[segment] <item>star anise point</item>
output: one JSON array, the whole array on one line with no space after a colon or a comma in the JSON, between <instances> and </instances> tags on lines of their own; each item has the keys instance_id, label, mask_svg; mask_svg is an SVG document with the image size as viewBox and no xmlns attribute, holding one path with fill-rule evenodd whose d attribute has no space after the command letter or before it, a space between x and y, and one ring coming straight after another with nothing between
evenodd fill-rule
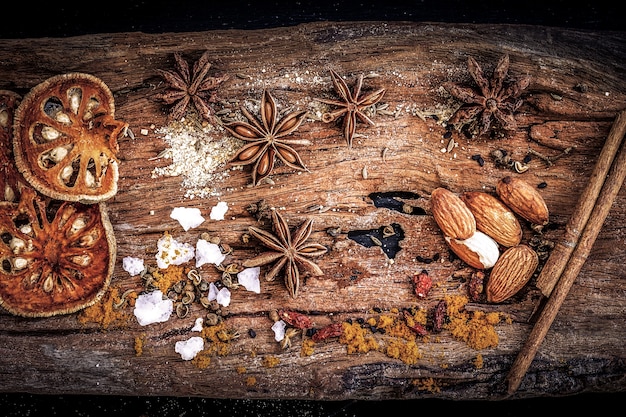
<instances>
[{"instance_id":1,"label":"star anise point","mask_svg":"<svg viewBox=\"0 0 626 417\"><path fill-rule=\"evenodd\" d=\"M526 75L516 79L509 79L508 74L510 60L508 54L504 54L498 61L493 71L491 78L487 78L477 61L472 56L468 57L468 70L476 86L470 87L447 82L442 86L456 99L463 103L448 120L448 124L466 132L469 136L474 137L486 134L491 130L494 134L498 133L504 135L517 129L517 124L514 117L514 112L519 108L523 101L519 98L523 92L530 84L530 76Z\"/></svg>"}]
</instances>

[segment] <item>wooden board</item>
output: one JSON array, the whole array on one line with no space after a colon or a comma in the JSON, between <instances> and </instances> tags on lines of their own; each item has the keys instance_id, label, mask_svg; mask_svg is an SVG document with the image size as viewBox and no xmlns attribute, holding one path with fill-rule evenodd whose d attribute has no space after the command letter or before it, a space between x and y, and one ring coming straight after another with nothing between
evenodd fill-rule
<instances>
[{"instance_id":1,"label":"wooden board","mask_svg":"<svg viewBox=\"0 0 626 417\"><path fill-rule=\"evenodd\" d=\"M307 314L318 327L338 321L374 318L407 308L430 309L446 296L466 294L470 268L450 254L429 210L429 193L439 185L456 192L479 190L493 192L496 182L505 175L519 175L533 184L547 183L541 192L551 212L551 222L542 237L556 242L585 186L617 112L626 108L625 60L626 38L622 32L595 32L525 26L366 22L339 23L330 22L264 30L150 34L138 33L101 34L59 39L0 40L0 88L23 94L50 76L79 70L100 77L115 94L116 118L128 122L136 138L121 139L119 192L107 205L119 248L111 288L144 290L143 280L122 270L123 257L138 257L154 268L157 241L166 231L180 241L194 244L204 231L234 249L223 264L246 260L262 250L257 241L242 242L249 226L263 227L247 209L261 200L279 209L292 227L309 218L314 220L311 240L328 246L329 252L317 260L325 275L306 279L297 299L290 298L281 279L261 283L261 294L233 289L231 303L224 312L224 323L241 333L224 355L212 355L206 368L182 359L174 350L175 342L194 336L194 320L208 312L196 302L189 317L141 327L126 306L129 317L104 329L101 323L79 321L80 314L32 320L0 312L0 390L4 392L197 396L216 398L321 399L407 399L433 397L447 399L499 399L504 393L504 379L532 326L528 321L540 293L531 285L503 304L468 303L467 311L502 312L512 320L496 324L498 346L477 350L447 331L415 340L420 358L410 364L383 350L352 354L336 339L316 343L310 355L301 354L303 336L297 336L287 350L274 340L268 312L282 308ZM156 69L172 69L174 51L193 61L209 50L215 74L231 75L218 89L214 111L240 117L239 104L256 104L265 88L272 92L280 107L308 110L311 116L296 132L313 143L298 150L309 172L277 167L269 182L252 187L250 169L228 170L202 190L188 165L178 176L154 176L155 169L171 167L173 152L166 138L167 108L154 97L165 88ZM562 396L581 392L622 391L626 388L626 339L623 259L626 192L621 191L594 248L515 397ZM449 139L444 123L456 105L440 86L446 81L469 83L467 56L474 57L489 73L502 54L510 55L510 75L532 75L526 100L516 114L518 130L507 139L468 138L456 131L451 136L459 145L447 153ZM359 124L352 148L346 147L339 124L320 122L318 97L333 97L329 69L339 72L351 87L359 74L365 74L364 89L385 88L386 111L374 115L375 127ZM378 246L367 248L348 238L348 231L373 229L397 223L406 234L392 263ZM414 192L418 197L408 203L426 209L426 215L413 215L373 206L371 192ZM532 150L553 158L569 147L573 150L550 164L533 154L528 172L518 174L495 163L490 152L502 148L520 162ZM199 227L186 232L169 216L174 207L198 207L207 220ZM410 278L425 268L436 283L426 299L416 299ZM218 124L206 127L198 148L214 143L230 143L228 134ZM225 220L209 220L209 213L219 200L229 203ZM206 264L200 271L210 281L219 281L221 272ZM381 347L391 343L389 335L375 333ZM472 156L481 154L486 163L481 167ZM534 233L525 225L525 240ZM422 261L438 254L437 262Z\"/></svg>"}]
</instances>

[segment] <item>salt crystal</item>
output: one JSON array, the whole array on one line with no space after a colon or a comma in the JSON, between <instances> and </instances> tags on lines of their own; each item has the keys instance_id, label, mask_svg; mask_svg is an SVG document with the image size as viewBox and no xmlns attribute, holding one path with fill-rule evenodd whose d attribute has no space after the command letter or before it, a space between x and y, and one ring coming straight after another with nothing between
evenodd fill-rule
<instances>
[{"instance_id":1,"label":"salt crystal","mask_svg":"<svg viewBox=\"0 0 626 417\"><path fill-rule=\"evenodd\" d=\"M231 296L231 294L227 287L223 287L218 293L216 299L219 305L226 307L230 304Z\"/></svg>"},{"instance_id":2,"label":"salt crystal","mask_svg":"<svg viewBox=\"0 0 626 417\"><path fill-rule=\"evenodd\" d=\"M152 292L139 295L135 301L134 315L135 315L140 325L144 326L155 323L164 322L168 320L173 310L173 301L169 299L163 299L163 294L159 289Z\"/></svg>"},{"instance_id":3,"label":"salt crystal","mask_svg":"<svg viewBox=\"0 0 626 417\"><path fill-rule=\"evenodd\" d=\"M197 336L195 336L183 341L179 341L175 343L175 352L180 354L182 359L187 361L194 359L197 354L204 349L204 338Z\"/></svg>"},{"instance_id":4,"label":"salt crystal","mask_svg":"<svg viewBox=\"0 0 626 417\"><path fill-rule=\"evenodd\" d=\"M201 214L201 210L197 208L177 207L172 210L170 216L171 218L177 220L181 225L185 231L187 231L192 228L196 228L197 227L204 222L204 218Z\"/></svg>"},{"instance_id":5,"label":"salt crystal","mask_svg":"<svg viewBox=\"0 0 626 417\"><path fill-rule=\"evenodd\" d=\"M209 242L203 239L199 239L196 244L196 249L195 253L196 259L196 268L208 263L212 263L216 265L220 265L224 260L226 256L221 251L219 245Z\"/></svg>"},{"instance_id":6,"label":"salt crystal","mask_svg":"<svg viewBox=\"0 0 626 417\"><path fill-rule=\"evenodd\" d=\"M275 322L273 326L271 328L274 332L276 341L279 342L283 340L285 336L285 332L286 324L287 323L282 320L278 320L280 321Z\"/></svg>"},{"instance_id":7,"label":"salt crystal","mask_svg":"<svg viewBox=\"0 0 626 417\"><path fill-rule=\"evenodd\" d=\"M210 214L210 218L213 220L224 220L224 216L227 210L228 210L228 206L226 202L222 201L217 203L217 205L212 208Z\"/></svg>"},{"instance_id":8,"label":"salt crystal","mask_svg":"<svg viewBox=\"0 0 626 417\"><path fill-rule=\"evenodd\" d=\"M135 276L141 273L144 269L144 263L143 259L136 258L129 256L123 257L123 269L127 272L132 276Z\"/></svg>"},{"instance_id":9,"label":"salt crystal","mask_svg":"<svg viewBox=\"0 0 626 417\"><path fill-rule=\"evenodd\" d=\"M191 330L192 331L200 332L203 328L203 318L197 318L195 321L195 323Z\"/></svg>"},{"instance_id":10,"label":"salt crystal","mask_svg":"<svg viewBox=\"0 0 626 417\"><path fill-rule=\"evenodd\" d=\"M256 293L260 293L260 282L259 278L260 272L260 267L253 267L244 269L237 274L238 283L244 286L248 291L252 291Z\"/></svg>"},{"instance_id":11,"label":"salt crystal","mask_svg":"<svg viewBox=\"0 0 626 417\"><path fill-rule=\"evenodd\" d=\"M219 291L215 285L215 284L211 282L209 285L209 289L207 297L209 301L212 301L217 299L217 295Z\"/></svg>"},{"instance_id":12,"label":"salt crystal","mask_svg":"<svg viewBox=\"0 0 626 417\"><path fill-rule=\"evenodd\" d=\"M189 261L194 257L194 247L189 244L176 241L170 234L167 233L157 241L157 247L158 251L156 255L157 264L160 269L165 269L171 265L179 265Z\"/></svg>"}]
</instances>

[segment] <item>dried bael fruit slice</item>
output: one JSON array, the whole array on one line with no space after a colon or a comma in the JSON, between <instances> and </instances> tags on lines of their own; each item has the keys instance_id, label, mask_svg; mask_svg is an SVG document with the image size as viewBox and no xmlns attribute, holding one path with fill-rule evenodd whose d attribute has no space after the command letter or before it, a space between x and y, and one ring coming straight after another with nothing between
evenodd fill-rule
<instances>
[{"instance_id":1,"label":"dried bael fruit slice","mask_svg":"<svg viewBox=\"0 0 626 417\"><path fill-rule=\"evenodd\" d=\"M116 244L111 224L106 213L105 203L87 205L74 202L64 202L47 198L38 194L32 188L23 188L20 203L0 202L0 305L14 315L29 317L44 317L75 312L97 302L108 288L114 266L116 254Z\"/></svg>"},{"instance_id":2,"label":"dried bael fruit slice","mask_svg":"<svg viewBox=\"0 0 626 417\"><path fill-rule=\"evenodd\" d=\"M54 199L87 203L101 202L114 196L117 192L118 166L116 155L118 151L118 138L126 133L127 124L114 119L114 98L108 87L99 79L89 74L69 73L52 77L33 88L23 99L16 111L14 126L14 149L16 166L30 185L43 194Z\"/></svg>"},{"instance_id":3,"label":"dried bael fruit slice","mask_svg":"<svg viewBox=\"0 0 626 417\"><path fill-rule=\"evenodd\" d=\"M6 90L0 90L0 201L16 201L19 196L19 189L21 185L21 176L15 167L13 153L13 123L15 111L21 99L19 94Z\"/></svg>"}]
</instances>

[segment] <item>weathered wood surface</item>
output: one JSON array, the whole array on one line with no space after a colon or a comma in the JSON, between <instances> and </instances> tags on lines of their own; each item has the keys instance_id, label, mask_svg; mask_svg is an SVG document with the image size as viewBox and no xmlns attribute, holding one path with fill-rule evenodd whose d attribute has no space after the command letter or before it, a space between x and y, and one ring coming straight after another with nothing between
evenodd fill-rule
<instances>
[{"instance_id":1,"label":"weathered wood surface","mask_svg":"<svg viewBox=\"0 0 626 417\"><path fill-rule=\"evenodd\" d=\"M530 330L529 317L538 294L532 286L502 305L473 304L472 309L510 313L514 323L498 325L499 346L477 351L443 331L437 341L417 342L423 357L413 366L379 352L349 355L336 340L317 344L311 356L300 356L301 337L285 351L273 339L267 312L280 307L310 314L317 326L348 318L369 317L375 308L431 307L446 294L464 293L468 267L451 258L431 215L413 216L373 206L367 194L377 191L413 191L422 197L412 203L428 209L429 192L442 185L456 192L493 189L498 179L512 171L496 166L488 154L501 147L520 161L530 148L551 156L570 146L575 150L550 166L535 156L523 177L533 184L548 183L542 193L551 211L552 226L544 235L557 240L588 178L616 113L626 107L626 35L622 32L590 32L542 27L359 22L351 23L320 23L266 30L152 34L134 33L92 35L61 39L0 40L0 87L23 94L49 76L72 71L89 72L101 78L116 95L116 117L129 123L137 138L120 141L121 175L118 194L107 204L118 242L118 262L112 287L142 290L141 278L129 276L120 266L123 256L143 257L153 267L157 240L166 230L182 241L194 242L203 231L219 237L235 249L227 261L240 261L255 254L255 242L242 243L242 236L256 221L245 209L262 198L282 211L292 226L309 217L315 218L312 239L331 248L319 261L325 276L307 279L297 299L290 299L281 281L263 282L260 295L236 289L225 320L242 333L225 356L213 357L206 370L180 359L173 344L192 335L189 329L204 310L197 302L190 317L143 327L132 321L103 330L97 325L80 325L75 315L31 320L0 313L0 391L7 392L198 396L222 398L400 399L434 397L448 399L497 399L502 397L504 378ZM215 72L233 75L218 90L219 99L257 100L265 87L272 91L279 103L310 109L316 98L333 94L328 69L346 75L350 86L358 73L380 75L366 79L365 86L388 88L383 100L397 116L376 115L376 127L360 126L352 150L346 147L338 126L310 119L297 132L314 143L300 152L310 172L298 173L279 167L269 183L249 188L250 170L234 171L217 184L219 196L186 199L181 177L150 177L154 168L170 164L168 158L154 158L168 146L156 129L166 125L165 108L153 97L163 86L156 70L172 67L172 52L181 51L188 60L195 59L205 50L210 50ZM557 396L583 392L626 390L626 291L623 268L626 213L626 191L621 191L594 248L515 397ZM466 59L473 55L489 72L503 52L511 56L510 75L532 74L529 97L516 115L520 129L509 139L469 139L455 132L458 148L445 154L444 126L428 115L449 116L450 102L441 93L442 81L469 82ZM348 230L376 228L398 222L407 234L392 265L378 247L365 248L346 238ZM176 206L199 207L207 219L211 207L221 199L230 205L225 221L208 221L186 233L168 214ZM408 277L426 267L437 284L426 300L416 300ZM133 340L140 335L146 340L142 356L136 356ZM415 259L441 253L441 261L426 265ZM271 355L281 360L275 368L262 366L262 359ZM219 272L204 265L203 274L217 281ZM440 391L420 389L432 377ZM213 128L211 141L226 135L219 127ZM325 230L339 227L344 233L332 238ZM476 154L484 155L484 168L470 158ZM478 353L485 359L482 368L473 365ZM248 337L248 328L256 329L257 338ZM309 211L317 204L329 210ZM245 383L253 375L257 383Z\"/></svg>"}]
</instances>

